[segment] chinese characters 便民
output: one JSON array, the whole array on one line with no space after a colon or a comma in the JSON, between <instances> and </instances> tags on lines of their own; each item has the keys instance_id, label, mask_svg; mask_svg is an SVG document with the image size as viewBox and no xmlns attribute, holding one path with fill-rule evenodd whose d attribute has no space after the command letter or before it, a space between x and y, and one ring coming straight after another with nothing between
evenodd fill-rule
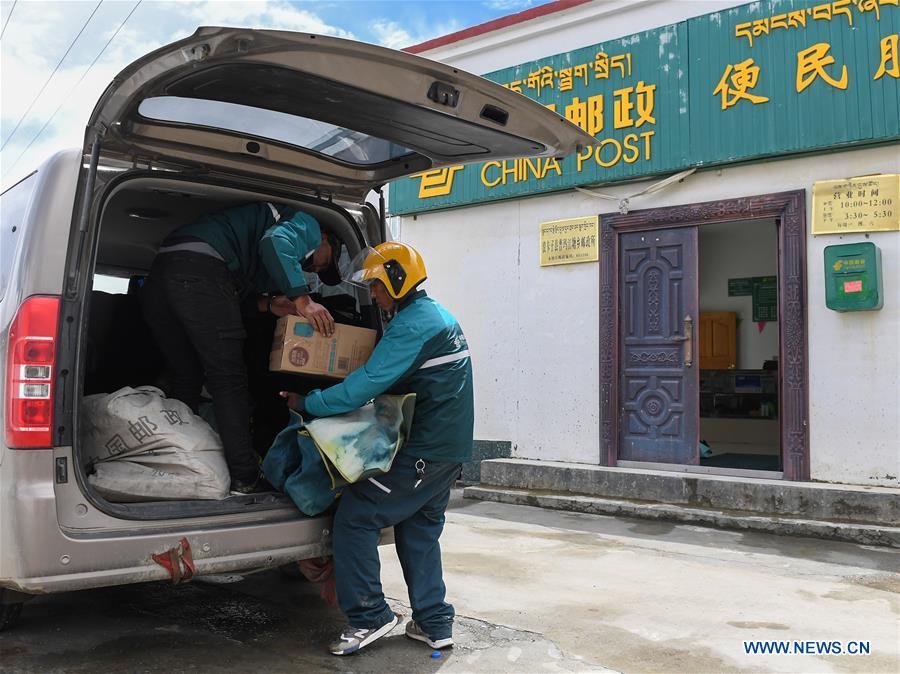
<instances>
[{"instance_id":1,"label":"chinese characters \u4fbf\u6c11","mask_svg":"<svg viewBox=\"0 0 900 674\"><path fill-rule=\"evenodd\" d=\"M846 65L841 66L839 76L835 71L830 72L826 69L835 64L835 58L830 53L831 46L827 43L817 43L797 53L796 90L799 94L809 87L815 80L820 78L832 87L844 90L848 87L849 77ZM753 105L767 102L770 98L750 92L758 85L761 70L752 57L739 63L727 66L718 84L713 92L713 96L721 96L721 109L725 110L735 105L741 100L749 100ZM880 64L872 79L877 80L886 75L900 79L900 35L894 34L880 40Z\"/></svg>"}]
</instances>

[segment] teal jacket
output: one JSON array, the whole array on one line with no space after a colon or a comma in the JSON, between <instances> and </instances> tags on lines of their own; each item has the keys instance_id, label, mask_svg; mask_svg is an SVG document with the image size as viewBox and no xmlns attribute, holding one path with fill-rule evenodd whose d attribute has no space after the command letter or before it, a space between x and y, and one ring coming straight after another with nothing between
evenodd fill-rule
<instances>
[{"instance_id":1,"label":"teal jacket","mask_svg":"<svg viewBox=\"0 0 900 674\"><path fill-rule=\"evenodd\" d=\"M400 453L431 461L464 463L472 460L474 418L473 383L471 361L465 336L455 318L423 291L417 291L403 302L365 365L350 373L344 381L329 388L310 392L301 403L305 411L319 417L344 413L357 409L379 394L386 393L402 394L415 393L416 399L411 433Z\"/></svg>"},{"instance_id":2,"label":"teal jacket","mask_svg":"<svg viewBox=\"0 0 900 674\"><path fill-rule=\"evenodd\" d=\"M310 293L301 265L303 260L322 244L322 236L319 222L309 214L283 205L264 202L256 202L232 208L206 216L191 224L181 227L167 238L167 242L190 240L200 240L212 246L242 283L244 292L256 294L279 292L291 298Z\"/></svg>"}]
</instances>

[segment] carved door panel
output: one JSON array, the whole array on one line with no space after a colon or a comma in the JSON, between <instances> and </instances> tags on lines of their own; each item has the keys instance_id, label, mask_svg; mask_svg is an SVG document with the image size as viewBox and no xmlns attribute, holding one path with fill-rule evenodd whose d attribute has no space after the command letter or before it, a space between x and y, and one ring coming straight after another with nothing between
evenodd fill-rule
<instances>
[{"instance_id":1,"label":"carved door panel","mask_svg":"<svg viewBox=\"0 0 900 674\"><path fill-rule=\"evenodd\" d=\"M620 387L619 460L690 464L698 464L698 375L694 334L698 316L698 282L697 227L684 227L624 234L620 238Z\"/></svg>"}]
</instances>

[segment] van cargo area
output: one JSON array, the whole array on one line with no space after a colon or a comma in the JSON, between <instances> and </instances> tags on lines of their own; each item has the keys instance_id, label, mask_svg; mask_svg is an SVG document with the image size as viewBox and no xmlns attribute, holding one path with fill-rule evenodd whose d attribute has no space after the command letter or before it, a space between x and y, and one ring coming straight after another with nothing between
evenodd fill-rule
<instances>
[{"instance_id":1,"label":"van cargo area","mask_svg":"<svg viewBox=\"0 0 900 674\"><path fill-rule=\"evenodd\" d=\"M378 212L351 211L330 202L251 192L237 187L148 177L128 180L111 189L100 210L98 226L94 229L93 260L84 260L81 266L93 272L81 274L79 303L80 317L76 351L79 388L73 410L80 410L83 396L114 392L124 387L152 386L166 390L166 374L163 357L142 314L141 299L145 280L159 245L171 231L204 215L255 200L289 204L312 214L324 229L336 234L344 242L342 260L348 261L363 247L366 227L378 226ZM289 413L279 390L303 392L333 384L335 380L269 371L269 358L277 318L271 314L261 313L244 321L247 332L245 348L251 403L251 426L255 451L263 456L277 433L289 423ZM169 519L274 510L283 511L294 506L284 494L270 492L213 500L118 502L104 499L86 479L94 468L79 439L79 428L85 421L76 411L73 436L74 460L82 489L99 509L117 518L145 520ZM380 317L366 294L348 284L325 286L310 274L313 298L328 308L339 324L379 329ZM202 402L199 415L216 427L211 405Z\"/></svg>"},{"instance_id":2,"label":"van cargo area","mask_svg":"<svg viewBox=\"0 0 900 674\"><path fill-rule=\"evenodd\" d=\"M0 588L33 594L175 578L155 560L165 554L170 561L191 547L197 576L266 567L329 554L331 512L308 518L286 496L273 492L216 499L228 493L212 433L199 423L198 444L178 449L209 468L205 483L188 470L177 487L125 490L95 486L109 466L129 467L119 454L135 452L162 461L187 430L159 433L129 406L109 416L117 424L89 424L113 408L109 400L85 411L87 397L142 386L166 387L166 371L152 331L143 320L142 301L154 296L164 318L167 301L181 304L172 283L160 294L144 282L161 242L178 227L225 208L252 202L281 203L305 210L342 244L347 268L364 247L385 241L383 187L394 180L426 171L523 156L564 157L599 141L538 102L458 68L404 52L320 34L203 26L192 35L142 55L108 82L86 123L82 147L59 152L2 194L0 241L0 348L5 348L6 374L0 381L6 412L0 419ZM253 443L262 454L289 416L279 388L302 393L331 382L287 374L272 378L267 371L274 321L265 314L237 324L236 316L223 336L246 337ZM365 292L323 287L321 301L339 321L380 331L382 318ZM160 395L140 393L152 400L159 429L177 423ZM182 316L223 310L200 300L178 308ZM244 444L242 421L229 416L222 419L236 426L225 437ZM153 481L168 480L173 472L157 463L149 469ZM192 267L209 261L181 257L187 281ZM151 501L128 500L134 493L158 495ZM253 473L253 459L244 462L242 479Z\"/></svg>"}]
</instances>

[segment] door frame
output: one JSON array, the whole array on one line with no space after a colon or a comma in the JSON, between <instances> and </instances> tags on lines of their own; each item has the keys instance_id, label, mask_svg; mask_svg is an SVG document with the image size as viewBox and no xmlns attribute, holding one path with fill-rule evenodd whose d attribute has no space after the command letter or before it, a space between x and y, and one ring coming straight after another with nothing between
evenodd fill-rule
<instances>
[{"instance_id":1,"label":"door frame","mask_svg":"<svg viewBox=\"0 0 900 674\"><path fill-rule=\"evenodd\" d=\"M757 219L776 219L778 261L779 415L783 480L806 481L810 479L808 411L808 387L806 217L806 193L803 189L748 197L632 211L626 214L608 213L600 215L600 273L599 296L600 391L601 419L600 427L601 465L616 466L618 457L619 427L619 407L618 384L620 371L619 354L619 234L631 232Z\"/></svg>"}]
</instances>

